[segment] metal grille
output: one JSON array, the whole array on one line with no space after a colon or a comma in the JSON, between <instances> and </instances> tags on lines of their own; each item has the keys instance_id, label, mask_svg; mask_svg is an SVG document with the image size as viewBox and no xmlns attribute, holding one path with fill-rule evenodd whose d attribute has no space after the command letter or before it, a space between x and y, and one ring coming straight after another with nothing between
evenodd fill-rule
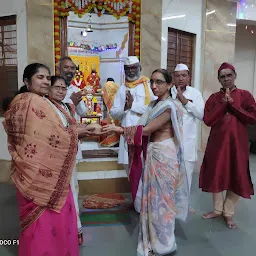
<instances>
[{"instance_id":1,"label":"metal grille","mask_svg":"<svg viewBox=\"0 0 256 256\"><path fill-rule=\"evenodd\" d=\"M1 79L0 94L0 114L2 117L3 113L2 104L5 98L13 96L18 89L17 76L17 48L16 25L16 16L8 16L4 17L0 17L0 75Z\"/></svg>"}]
</instances>

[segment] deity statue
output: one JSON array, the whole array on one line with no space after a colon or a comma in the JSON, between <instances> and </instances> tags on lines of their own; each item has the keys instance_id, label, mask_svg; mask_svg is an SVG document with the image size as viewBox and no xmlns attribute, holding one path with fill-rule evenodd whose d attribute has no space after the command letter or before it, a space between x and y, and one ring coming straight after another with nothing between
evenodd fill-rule
<instances>
[{"instance_id":1,"label":"deity statue","mask_svg":"<svg viewBox=\"0 0 256 256\"><path fill-rule=\"evenodd\" d=\"M98 116L102 116L102 111L100 105L99 105L97 100L95 96L94 95L94 91L93 87L89 84L87 84L87 85L84 89L85 92L86 90L86 97L85 95L84 100L87 106L88 110L87 115L91 116L93 115Z\"/></svg>"},{"instance_id":2,"label":"deity statue","mask_svg":"<svg viewBox=\"0 0 256 256\"><path fill-rule=\"evenodd\" d=\"M74 79L72 81L72 85L76 86L77 87L82 90L86 85L86 84L84 80L84 76L83 72L79 70L79 65L78 68L76 71L76 73Z\"/></svg>"},{"instance_id":3,"label":"deity statue","mask_svg":"<svg viewBox=\"0 0 256 256\"><path fill-rule=\"evenodd\" d=\"M87 84L91 85L93 88L95 94L100 88L100 77L98 75L96 70L92 70L90 75L88 76L87 80Z\"/></svg>"}]
</instances>

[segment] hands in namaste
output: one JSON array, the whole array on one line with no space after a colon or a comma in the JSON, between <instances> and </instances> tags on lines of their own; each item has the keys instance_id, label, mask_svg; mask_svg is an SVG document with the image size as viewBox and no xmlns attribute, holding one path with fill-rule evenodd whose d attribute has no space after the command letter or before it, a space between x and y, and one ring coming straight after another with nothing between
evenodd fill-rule
<instances>
[{"instance_id":1,"label":"hands in namaste","mask_svg":"<svg viewBox=\"0 0 256 256\"><path fill-rule=\"evenodd\" d=\"M228 88L226 88L225 97L224 95L223 101L226 102L233 102L233 100L230 94L230 89Z\"/></svg>"},{"instance_id":2,"label":"hands in namaste","mask_svg":"<svg viewBox=\"0 0 256 256\"><path fill-rule=\"evenodd\" d=\"M181 86L178 86L176 87L177 91L177 99L184 105L185 105L189 102L188 101L185 96L184 96L182 91L180 87Z\"/></svg>"},{"instance_id":3,"label":"hands in namaste","mask_svg":"<svg viewBox=\"0 0 256 256\"><path fill-rule=\"evenodd\" d=\"M134 99L129 90L127 90L126 93L126 100L124 110L127 111L125 110L131 109Z\"/></svg>"}]
</instances>

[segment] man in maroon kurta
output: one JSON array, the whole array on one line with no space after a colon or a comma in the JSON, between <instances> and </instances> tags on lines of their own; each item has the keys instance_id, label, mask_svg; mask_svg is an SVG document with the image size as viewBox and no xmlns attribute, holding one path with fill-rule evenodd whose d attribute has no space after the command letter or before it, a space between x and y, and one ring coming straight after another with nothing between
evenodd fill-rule
<instances>
[{"instance_id":1,"label":"man in maroon kurta","mask_svg":"<svg viewBox=\"0 0 256 256\"><path fill-rule=\"evenodd\" d=\"M237 88L234 83L236 78L236 72L234 67L227 63L223 63L220 67L218 73L218 79L222 86L220 91L211 95L206 103L203 119L206 125L211 127L211 131L209 136L204 158L201 168L200 174L199 187L205 192L209 192L213 193L214 211L204 215L203 218L208 219L221 216L222 215L226 223L229 228L235 228L236 226L232 219L235 205L240 197L246 198L250 198L254 193L249 170L249 158L247 124L256 124L256 106L254 98L248 91ZM223 193L224 190L228 191L224 200Z\"/></svg>"}]
</instances>

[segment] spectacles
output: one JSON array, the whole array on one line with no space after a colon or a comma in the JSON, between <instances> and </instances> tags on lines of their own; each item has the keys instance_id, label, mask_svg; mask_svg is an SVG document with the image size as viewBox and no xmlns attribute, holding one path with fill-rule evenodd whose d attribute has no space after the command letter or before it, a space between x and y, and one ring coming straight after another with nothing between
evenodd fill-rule
<instances>
[{"instance_id":1,"label":"spectacles","mask_svg":"<svg viewBox=\"0 0 256 256\"><path fill-rule=\"evenodd\" d=\"M156 80L150 79L150 85L152 86L154 83L159 86L163 85L163 84L167 82L159 79Z\"/></svg>"},{"instance_id":2,"label":"spectacles","mask_svg":"<svg viewBox=\"0 0 256 256\"><path fill-rule=\"evenodd\" d=\"M63 92L67 91L67 87L55 86L53 86L51 87L58 91L63 91Z\"/></svg>"},{"instance_id":3,"label":"spectacles","mask_svg":"<svg viewBox=\"0 0 256 256\"><path fill-rule=\"evenodd\" d=\"M139 67L140 66L124 66L124 70L127 71L137 71Z\"/></svg>"}]
</instances>

